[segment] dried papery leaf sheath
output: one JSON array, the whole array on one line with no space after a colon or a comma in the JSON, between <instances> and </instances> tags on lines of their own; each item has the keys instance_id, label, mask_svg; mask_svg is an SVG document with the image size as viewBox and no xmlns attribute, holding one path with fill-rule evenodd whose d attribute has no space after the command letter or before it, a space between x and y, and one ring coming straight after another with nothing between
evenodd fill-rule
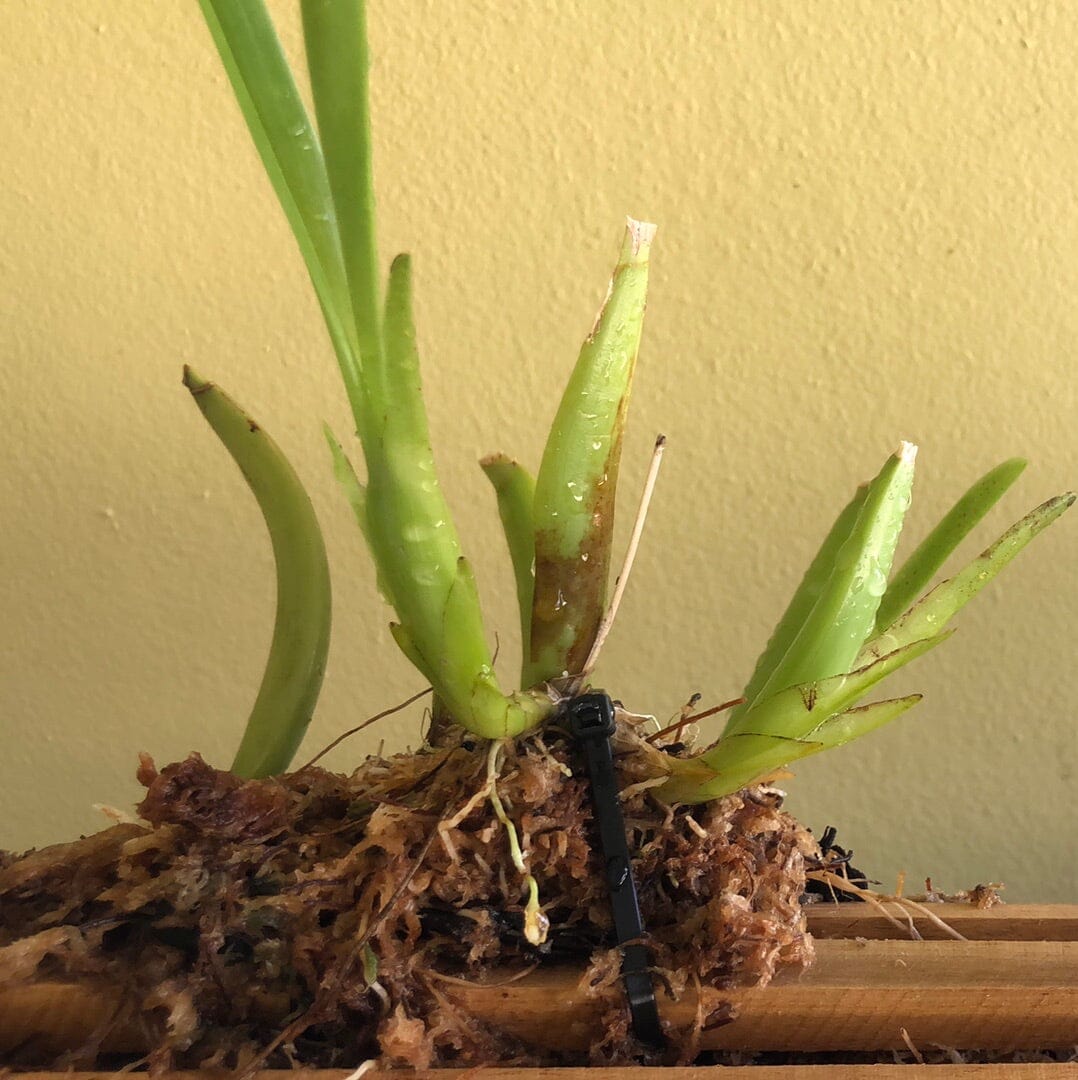
<instances>
[{"instance_id":1,"label":"dried papery leaf sheath","mask_svg":"<svg viewBox=\"0 0 1078 1080\"><path fill-rule=\"evenodd\" d=\"M272 440L222 390L185 368L184 381L198 406L239 467L256 498L270 534L277 571L277 606L273 637L263 679L232 769L241 777L262 777L286 770L306 731L322 682L330 636L331 600L328 564L322 536L311 502L293 469Z\"/></svg>"},{"instance_id":2,"label":"dried papery leaf sheath","mask_svg":"<svg viewBox=\"0 0 1078 1080\"><path fill-rule=\"evenodd\" d=\"M530 639L530 660L523 683L528 686L582 669L605 609L615 495L623 429L643 324L648 277L649 255L656 226L629 219L620 255L604 304L583 346L552 426L536 481L535 506L535 584Z\"/></svg>"}]
</instances>

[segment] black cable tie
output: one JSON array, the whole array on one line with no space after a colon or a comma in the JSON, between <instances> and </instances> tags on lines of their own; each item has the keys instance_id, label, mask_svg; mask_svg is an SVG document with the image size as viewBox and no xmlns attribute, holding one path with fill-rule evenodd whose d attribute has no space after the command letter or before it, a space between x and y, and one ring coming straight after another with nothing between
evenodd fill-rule
<instances>
[{"instance_id":1,"label":"black cable tie","mask_svg":"<svg viewBox=\"0 0 1078 1080\"><path fill-rule=\"evenodd\" d=\"M610 738L615 730L614 706L608 694L595 692L571 698L566 705L570 729L584 750L591 784L592 799L599 832L612 908L616 937L622 953L622 974L634 1033L642 1041L655 1046L664 1043L651 970L651 959L648 947L639 941L644 933L615 773Z\"/></svg>"}]
</instances>

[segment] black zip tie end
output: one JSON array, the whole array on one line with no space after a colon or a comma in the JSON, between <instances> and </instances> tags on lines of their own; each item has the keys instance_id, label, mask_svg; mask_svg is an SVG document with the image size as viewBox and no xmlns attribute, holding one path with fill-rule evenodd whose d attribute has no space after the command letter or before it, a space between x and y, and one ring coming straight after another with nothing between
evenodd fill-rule
<instances>
[{"instance_id":1,"label":"black zip tie end","mask_svg":"<svg viewBox=\"0 0 1078 1080\"><path fill-rule=\"evenodd\" d=\"M615 772L610 738L615 730L614 706L608 694L597 692L577 696L566 703L570 731L584 750L591 785L592 799L611 900L616 937L622 952L622 974L634 1033L640 1041L660 1047L664 1042L651 970L649 949L639 941L645 933L639 906Z\"/></svg>"}]
</instances>

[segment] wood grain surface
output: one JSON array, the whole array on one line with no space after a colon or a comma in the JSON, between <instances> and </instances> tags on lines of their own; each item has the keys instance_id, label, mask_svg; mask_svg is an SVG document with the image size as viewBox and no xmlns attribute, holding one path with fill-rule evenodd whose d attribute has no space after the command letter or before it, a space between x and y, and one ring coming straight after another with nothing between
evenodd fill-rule
<instances>
[{"instance_id":1,"label":"wood grain surface","mask_svg":"<svg viewBox=\"0 0 1078 1080\"><path fill-rule=\"evenodd\" d=\"M1062 1064L950 1065L885 1065L745 1066L727 1067L648 1068L644 1067L539 1069L518 1069L499 1067L466 1070L374 1071L365 1073L363 1080L481 1080L919 1080L1077 1080L1078 1064ZM257 1071L250 1080L348 1080L349 1070L298 1070ZM18 1073L18 1080L114 1080L117 1074L107 1072ZM222 1080L222 1073L218 1070L163 1073L157 1080Z\"/></svg>"},{"instance_id":2,"label":"wood grain surface","mask_svg":"<svg viewBox=\"0 0 1078 1080\"><path fill-rule=\"evenodd\" d=\"M907 1049L903 1029L914 1045L1007 1050L1065 1048L1078 1046L1078 906L1012 906L980 911L971 907L936 905L932 908L972 941L896 939L894 927L867 905L850 904L810 911L810 926L817 939L817 961L806 973L782 973L768 988L728 992L740 1009L738 1020L702 1035L701 1048L758 1051L844 1052ZM31 1039L56 1048L77 1046L96 1030L113 1027L102 1048L108 1052L139 1053L147 1044L147 1034L131 1016L125 1020L120 996L105 984L41 983L0 988L0 1056ZM580 986L577 969L544 969L513 983L490 986L443 983L443 991L466 1009L539 1047L585 1048L594 1037L598 1009ZM676 1031L690 1029L697 1005L691 992L679 1001L662 998L661 1013ZM1003 1072L978 1072L979 1077L1061 1075L1071 1066L1006 1066ZM918 917L914 924L926 939L938 930L929 920ZM864 1075L829 1066L831 1077ZM932 1076L944 1079L943 1066L932 1066ZM763 1080L769 1075L755 1066L751 1074ZM497 1080L493 1069L484 1071L485 1080ZM873 1065L878 1080L888 1075Z\"/></svg>"}]
</instances>

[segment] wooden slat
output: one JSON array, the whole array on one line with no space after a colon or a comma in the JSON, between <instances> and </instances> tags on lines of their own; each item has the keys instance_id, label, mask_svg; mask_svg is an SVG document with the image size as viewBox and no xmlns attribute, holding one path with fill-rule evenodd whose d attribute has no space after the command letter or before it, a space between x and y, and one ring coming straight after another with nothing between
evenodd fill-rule
<instances>
[{"instance_id":1,"label":"wooden slat","mask_svg":"<svg viewBox=\"0 0 1078 1080\"><path fill-rule=\"evenodd\" d=\"M463 1070L423 1070L404 1072L371 1071L365 1074L364 1080L401 1080L402 1075L412 1080L918 1080L1078 1080L1078 1064L1031 1064L940 1065L886 1065L746 1066L716 1068L653 1068L635 1067L611 1068L518 1069L499 1067ZM346 1080L350 1071L298 1069L255 1072L251 1080ZM115 1075L106 1072L18 1073L18 1080L108 1080ZM164 1072L156 1080L221 1080L221 1070Z\"/></svg>"},{"instance_id":2,"label":"wooden slat","mask_svg":"<svg viewBox=\"0 0 1078 1080\"><path fill-rule=\"evenodd\" d=\"M1078 941L1078 905L1002 905L980 910L969 904L931 904L924 907L970 940L1035 941ZM899 932L873 905L856 903L810 905L807 909L808 925L813 935L822 939L849 938L892 939L900 936ZM925 915L912 913L916 930L927 940L946 940L948 936ZM893 903L886 907L904 925L908 912Z\"/></svg>"},{"instance_id":3,"label":"wooden slat","mask_svg":"<svg viewBox=\"0 0 1078 1080\"><path fill-rule=\"evenodd\" d=\"M702 1048L759 1051L861 1051L904 1048L903 1027L915 1044L1003 1050L1070 1047L1078 1043L1078 942L944 942L823 940L817 943L818 962L802 975L780 975L768 988L731 993L742 1013L733 1023L704 1034ZM489 987L443 983L443 991L468 1010L537 1046L585 1049L594 1038L598 1009L578 987L576 971L546 970L516 982ZM0 991L0 1054L38 1032L52 1045L73 1045L112 1015L118 1002L101 988L39 986ZM662 1001L663 1016L680 1029L688 1029L696 1008L691 994L680 1002ZM142 1044L138 1030L122 1026L105 1045L107 1050L136 1053Z\"/></svg>"},{"instance_id":4,"label":"wooden slat","mask_svg":"<svg viewBox=\"0 0 1078 1080\"><path fill-rule=\"evenodd\" d=\"M112 1028L101 1046L104 1053L140 1055L147 1050L147 1036L136 1023L122 1023L112 1025L123 1000L115 988L84 983L37 983L0 989L0 1061L18 1047L30 1044L54 1051L79 1047L96 1031L108 1025Z\"/></svg>"},{"instance_id":5,"label":"wooden slat","mask_svg":"<svg viewBox=\"0 0 1078 1080\"><path fill-rule=\"evenodd\" d=\"M1066 1047L1078 1044L1078 942L923 942L834 940L817 942L818 961L802 976L782 974L767 988L729 994L743 1010L737 1021L703 1035L702 1048L765 1051L857 1051L904 1048L903 1027L915 1044L1007 1050ZM492 989L446 984L445 991L470 1011L537 1045L572 1048L589 1046L596 1021L597 1007L575 984L572 976L545 970L520 981ZM696 1004L690 994L680 1002L663 1001L663 1016L683 1030L691 1024Z\"/></svg>"}]
</instances>

